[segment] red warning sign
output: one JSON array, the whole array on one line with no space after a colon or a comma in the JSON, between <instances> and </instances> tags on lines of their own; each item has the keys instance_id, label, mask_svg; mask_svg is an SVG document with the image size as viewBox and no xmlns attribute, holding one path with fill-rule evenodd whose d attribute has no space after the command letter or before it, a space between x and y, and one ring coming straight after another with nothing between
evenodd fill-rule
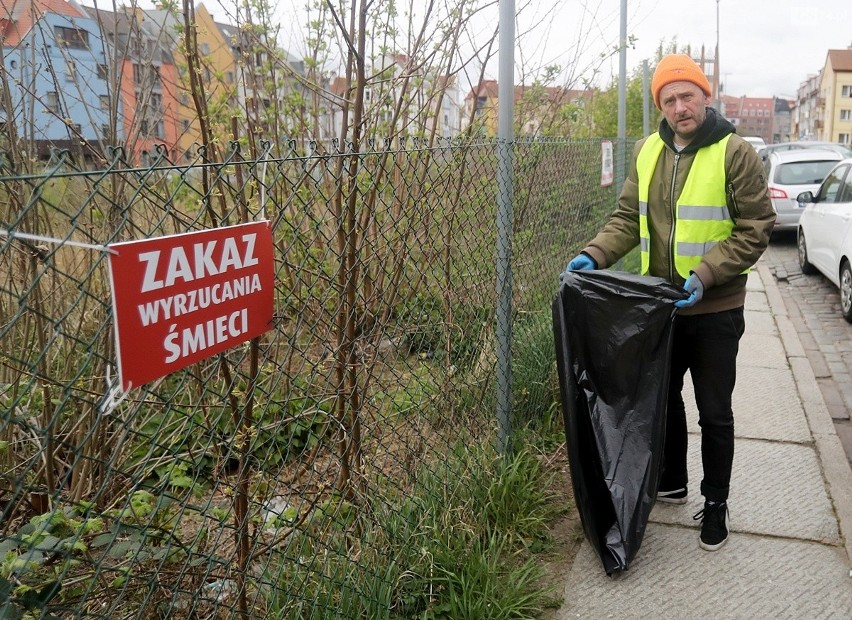
<instances>
[{"instance_id":1,"label":"red warning sign","mask_svg":"<svg viewBox=\"0 0 852 620\"><path fill-rule=\"evenodd\" d=\"M260 335L272 327L274 275L272 234L268 222L264 221L201 231L110 245L109 266L120 378L123 390L139 386L221 352Z\"/></svg>"}]
</instances>

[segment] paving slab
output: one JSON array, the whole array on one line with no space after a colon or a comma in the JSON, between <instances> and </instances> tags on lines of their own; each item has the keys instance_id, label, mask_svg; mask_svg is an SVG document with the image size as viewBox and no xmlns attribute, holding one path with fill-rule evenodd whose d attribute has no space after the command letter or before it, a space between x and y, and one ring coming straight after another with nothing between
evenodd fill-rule
<instances>
[{"instance_id":1,"label":"paving slab","mask_svg":"<svg viewBox=\"0 0 852 620\"><path fill-rule=\"evenodd\" d=\"M783 345L779 337L775 335L752 333L747 326L746 331L740 341L737 365L738 369L743 366L756 366L778 368L789 368Z\"/></svg>"},{"instance_id":2,"label":"paving slab","mask_svg":"<svg viewBox=\"0 0 852 620\"><path fill-rule=\"evenodd\" d=\"M765 311L751 310L746 310L744 313L745 322L748 333L753 334L774 335L778 335L778 328L774 319L771 313Z\"/></svg>"},{"instance_id":3,"label":"paving slab","mask_svg":"<svg viewBox=\"0 0 852 620\"><path fill-rule=\"evenodd\" d=\"M812 436L802 411L802 405L795 382L789 369L770 368L738 364L738 377L732 400L735 422L735 432L738 437L805 443L812 442ZM687 372L682 393L687 413L688 431L696 433L700 432L697 409L690 376Z\"/></svg>"},{"instance_id":4,"label":"paving slab","mask_svg":"<svg viewBox=\"0 0 852 620\"><path fill-rule=\"evenodd\" d=\"M749 290L746 297L746 301L744 307L747 312L753 310L758 311L766 311L768 303L767 297L765 291Z\"/></svg>"},{"instance_id":5,"label":"paving slab","mask_svg":"<svg viewBox=\"0 0 852 620\"><path fill-rule=\"evenodd\" d=\"M730 502L731 531L815 541L840 546L841 540L835 513L822 474L820 464L813 446L737 438L729 501ZM656 504L650 516L650 521L693 527L698 525L691 517L704 507L699 488L702 472L700 457L700 436L690 434L688 448L688 465L690 477L690 493L688 503L683 505Z\"/></svg>"},{"instance_id":6,"label":"paving slab","mask_svg":"<svg viewBox=\"0 0 852 620\"><path fill-rule=\"evenodd\" d=\"M587 542L583 544L571 569L564 592L564 603L555 616L560 620L579 618L597 619L612 618L623 620L660 618L682 620L732 619L849 620L852 616L852 592L843 549L810 542L733 533L726 546L714 553L703 552L697 545L697 529L650 523L636 559L627 571L612 578L606 576L596 555Z\"/></svg>"}]
</instances>

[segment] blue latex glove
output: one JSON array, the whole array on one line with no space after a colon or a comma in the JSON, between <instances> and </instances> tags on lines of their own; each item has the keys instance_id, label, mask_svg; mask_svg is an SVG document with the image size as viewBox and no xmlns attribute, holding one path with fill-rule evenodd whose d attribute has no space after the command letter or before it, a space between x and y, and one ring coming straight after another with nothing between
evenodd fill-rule
<instances>
[{"instance_id":1,"label":"blue latex glove","mask_svg":"<svg viewBox=\"0 0 852 620\"><path fill-rule=\"evenodd\" d=\"M696 304L703 298L704 290L704 286L701 280L695 273L691 273L685 282L683 287L685 291L689 293L689 297L685 299L674 302L674 306L679 309L692 307Z\"/></svg>"},{"instance_id":2,"label":"blue latex glove","mask_svg":"<svg viewBox=\"0 0 852 620\"><path fill-rule=\"evenodd\" d=\"M585 254L579 254L567 264L566 268L560 275L559 283L561 287L564 283L565 276L569 271L586 270L594 270L598 268L596 261L587 255Z\"/></svg>"},{"instance_id":3,"label":"blue latex glove","mask_svg":"<svg viewBox=\"0 0 852 620\"><path fill-rule=\"evenodd\" d=\"M594 270L598 268L596 261L586 254L581 253L569 262L566 268L566 271L579 270Z\"/></svg>"}]
</instances>

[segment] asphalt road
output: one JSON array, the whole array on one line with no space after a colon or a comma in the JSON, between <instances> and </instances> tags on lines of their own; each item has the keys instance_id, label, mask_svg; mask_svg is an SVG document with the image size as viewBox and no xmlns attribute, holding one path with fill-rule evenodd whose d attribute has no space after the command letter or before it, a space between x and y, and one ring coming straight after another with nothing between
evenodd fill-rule
<instances>
[{"instance_id":1,"label":"asphalt road","mask_svg":"<svg viewBox=\"0 0 852 620\"><path fill-rule=\"evenodd\" d=\"M852 421L849 413L852 409L852 325L844 320L841 314L838 289L822 275L803 275L798 263L795 233L783 233L775 232L762 259L775 277L790 319L795 327L817 379L825 402L834 422L836 430L848 458L852 465Z\"/></svg>"}]
</instances>

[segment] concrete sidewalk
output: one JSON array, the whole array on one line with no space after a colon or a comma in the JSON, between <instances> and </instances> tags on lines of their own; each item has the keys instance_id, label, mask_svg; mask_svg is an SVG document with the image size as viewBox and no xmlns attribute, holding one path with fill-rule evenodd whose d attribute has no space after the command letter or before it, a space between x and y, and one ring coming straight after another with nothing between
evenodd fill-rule
<instances>
[{"instance_id":1,"label":"concrete sidewalk","mask_svg":"<svg viewBox=\"0 0 852 620\"><path fill-rule=\"evenodd\" d=\"M697 414L691 393L684 393L690 424L689 451L690 495L687 505L657 504L652 512L641 548L627 572L608 578L591 545L584 541L567 578L559 618L695 618L852 619L852 473L808 361L768 268L760 262L750 275L746 309L746 332L740 344L737 384L733 399L736 433L736 447L730 499L731 534L725 547L714 553L706 552L698 547L698 522L691 519L704 505L698 489L702 475Z\"/></svg>"}]
</instances>

